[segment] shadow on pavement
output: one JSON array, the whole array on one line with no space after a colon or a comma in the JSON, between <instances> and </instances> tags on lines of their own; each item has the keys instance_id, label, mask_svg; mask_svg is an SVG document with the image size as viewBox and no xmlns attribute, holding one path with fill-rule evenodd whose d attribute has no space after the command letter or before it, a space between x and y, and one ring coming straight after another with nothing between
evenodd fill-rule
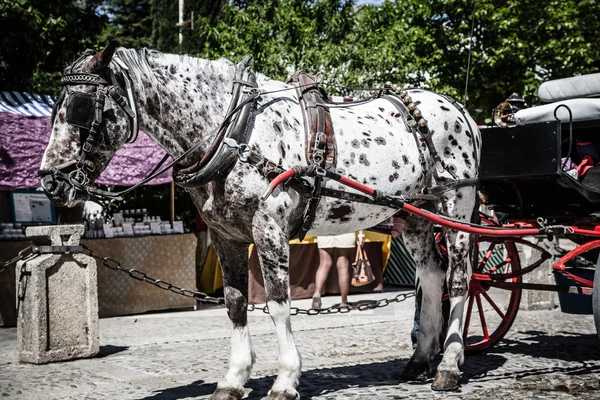
<instances>
[{"instance_id":1,"label":"shadow on pavement","mask_svg":"<svg viewBox=\"0 0 600 400\"><path fill-rule=\"evenodd\" d=\"M122 346L102 345L104 346L100 346L99 352L96 358L104 358L127 350L130 348L127 346Z\"/></svg>"},{"instance_id":2,"label":"shadow on pavement","mask_svg":"<svg viewBox=\"0 0 600 400\"><path fill-rule=\"evenodd\" d=\"M399 376L408 359L401 359L364 364L313 369L303 372L298 389L302 399L311 399L316 396L322 396L332 394L338 391L353 388L381 387L381 396L392 393L385 393L399 386L410 384L400 381ZM191 397L209 396L216 388L216 383L210 383L200 380L187 385L161 390L142 400L173 400ZM484 376L490 371L497 369L507 361L504 357L487 355L484 362L474 363L463 376L462 383L466 384L471 377ZM250 379L246 385L251 391L245 400L257 400L265 398L274 382L275 375ZM436 367L440 360L439 356L432 366ZM428 387L432 382L418 384Z\"/></svg>"},{"instance_id":3,"label":"shadow on pavement","mask_svg":"<svg viewBox=\"0 0 600 400\"><path fill-rule=\"evenodd\" d=\"M526 355L534 357L539 357L562 360L572 362L582 362L596 360L600 360L600 340L596 334L582 334L571 332L560 331L553 334L539 331L523 331L519 333L519 340L504 339L490 350L490 353L498 354L507 353Z\"/></svg>"},{"instance_id":4,"label":"shadow on pavement","mask_svg":"<svg viewBox=\"0 0 600 400\"><path fill-rule=\"evenodd\" d=\"M485 354L467 357L463 369L462 383L466 384L470 381L479 382L492 381L506 379L521 379L534 376L544 376L550 374L559 374L565 376L582 376L587 375L594 376L600 372L600 365L593 361L600 360L600 340L596 334L581 334L563 331L550 335L546 332L536 331L522 331L518 340L504 339ZM511 368L507 372L486 376L488 371L492 371L496 368L490 368L483 373L476 365L493 363L495 358L507 359L501 355L507 353L527 356L538 359L548 359L550 363L547 367L528 367L524 364L519 364L519 368ZM552 361L559 360L574 363L574 365L558 366Z\"/></svg>"},{"instance_id":5,"label":"shadow on pavement","mask_svg":"<svg viewBox=\"0 0 600 400\"><path fill-rule=\"evenodd\" d=\"M140 400L172 400L193 397L206 396L212 394L216 388L217 384L215 383L206 383L202 380L198 380L188 385L170 388L158 391L153 395L145 397Z\"/></svg>"}]
</instances>

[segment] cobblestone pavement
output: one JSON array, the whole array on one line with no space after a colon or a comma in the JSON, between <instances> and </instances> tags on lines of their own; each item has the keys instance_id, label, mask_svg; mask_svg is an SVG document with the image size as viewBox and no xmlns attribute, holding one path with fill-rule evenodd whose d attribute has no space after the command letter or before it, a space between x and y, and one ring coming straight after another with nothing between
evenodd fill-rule
<instances>
[{"instance_id":1,"label":"cobblestone pavement","mask_svg":"<svg viewBox=\"0 0 600 400\"><path fill-rule=\"evenodd\" d=\"M294 316L292 320L296 340L303 357L303 374L299 388L303 399L488 399L493 398L546 399L600 399L600 341L596 333L592 316L563 314L559 310L520 312L514 325L504 341L487 354L467 357L464 367L460 391L448 394L433 392L427 384L399 383L398 375L412 353L409 336L414 304L413 298L382 309L327 316ZM224 308L197 311L160 313L100 320L101 352L98 358L37 366L17 363L16 328L0 328L0 399L207 399L226 370L228 362L230 326ZM259 399L265 397L277 370L276 339L269 316L254 311L249 318L257 360L252 377L247 386L247 399ZM385 293L368 297L393 297L398 293ZM324 306L337 301L337 297L326 297ZM307 307L308 301L299 301L293 305ZM351 302L365 297L351 296Z\"/></svg>"}]
</instances>

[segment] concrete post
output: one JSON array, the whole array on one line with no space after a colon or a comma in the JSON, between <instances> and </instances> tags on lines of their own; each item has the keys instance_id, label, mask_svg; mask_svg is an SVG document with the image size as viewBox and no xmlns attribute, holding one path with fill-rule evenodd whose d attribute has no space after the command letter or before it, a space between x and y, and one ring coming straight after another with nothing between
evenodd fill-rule
<instances>
[{"instance_id":1,"label":"concrete post","mask_svg":"<svg viewBox=\"0 0 600 400\"><path fill-rule=\"evenodd\" d=\"M547 284L552 285L556 284L552 270L552 266L556 260L556 256L554 250L554 244L547 239L548 238L526 238L531 242L549 251L553 256L531 272L523 275L523 283ZM556 292L535 290L523 290L520 306L520 310L549 310L554 309L557 305L557 296ZM541 252L528 246L517 244L518 251L522 269L541 259Z\"/></svg>"},{"instance_id":2,"label":"concrete post","mask_svg":"<svg viewBox=\"0 0 600 400\"><path fill-rule=\"evenodd\" d=\"M96 356L99 351L98 302L97 291L97 272L95 260L87 255L67 253L51 246L80 246L79 240L84 231L83 225L61 225L53 226L28 227L25 235L44 253L28 261L19 261L16 268L19 361L38 364Z\"/></svg>"}]
</instances>

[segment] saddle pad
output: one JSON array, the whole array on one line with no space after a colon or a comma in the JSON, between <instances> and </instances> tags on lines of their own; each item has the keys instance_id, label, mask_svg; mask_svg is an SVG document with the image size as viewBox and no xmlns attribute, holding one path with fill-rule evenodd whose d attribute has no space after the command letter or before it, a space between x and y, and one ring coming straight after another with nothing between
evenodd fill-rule
<instances>
[{"instance_id":1,"label":"saddle pad","mask_svg":"<svg viewBox=\"0 0 600 400\"><path fill-rule=\"evenodd\" d=\"M538 96L542 101L547 103L575 98L588 97L600 97L600 73L595 73L568 78L549 81L542 83L538 90Z\"/></svg>"},{"instance_id":2,"label":"saddle pad","mask_svg":"<svg viewBox=\"0 0 600 400\"><path fill-rule=\"evenodd\" d=\"M571 109L573 117L573 122L600 119L600 98L590 98L586 99L573 99L520 110L513 115L517 125L524 125L534 123L555 121L554 112L557 107L562 104L566 105ZM569 122L569 114L566 108L562 107L557 110L557 117L563 122Z\"/></svg>"}]
</instances>

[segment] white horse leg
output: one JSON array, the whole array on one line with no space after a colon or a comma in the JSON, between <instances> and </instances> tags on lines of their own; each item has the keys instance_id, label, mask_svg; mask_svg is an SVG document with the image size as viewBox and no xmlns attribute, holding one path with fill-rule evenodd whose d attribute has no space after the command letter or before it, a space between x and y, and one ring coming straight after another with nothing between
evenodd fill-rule
<instances>
[{"instance_id":1,"label":"white horse leg","mask_svg":"<svg viewBox=\"0 0 600 400\"><path fill-rule=\"evenodd\" d=\"M410 217L407 222L403 232L403 239L416 264L419 283L422 294L418 339L416 348L411 358L402 373L401 378L410 381L422 381L428 378L431 371L430 361L439 351L439 337L441 329L442 315L441 309L444 277L443 271L441 267L442 261L434 239L433 224L421 219Z\"/></svg>"},{"instance_id":2,"label":"white horse leg","mask_svg":"<svg viewBox=\"0 0 600 400\"><path fill-rule=\"evenodd\" d=\"M211 395L210 400L239 400L244 394L244 386L250 376L255 359L247 323L248 273L248 246L234 244L212 231L212 239L219 258L224 280L224 289L225 301L229 317L233 325L231 339L231 348L229 369L224 379L218 382L216 391Z\"/></svg>"},{"instance_id":3,"label":"white horse leg","mask_svg":"<svg viewBox=\"0 0 600 400\"><path fill-rule=\"evenodd\" d=\"M264 214L257 213L253 220L253 233L258 256L260 261L266 292L267 305L276 331L279 349L279 368L278 375L267 400L299 399L299 395L296 389L301 373L301 357L296 347L291 328L290 315L290 296L288 268L289 264L289 240L279 225L270 217Z\"/></svg>"},{"instance_id":4,"label":"white horse leg","mask_svg":"<svg viewBox=\"0 0 600 400\"><path fill-rule=\"evenodd\" d=\"M464 305L468 292L468 285L471 275L470 256L470 235L461 232L447 231L446 238L448 247L449 265L446 278L450 301L450 312L448 322L448 328L444 345L444 353L442 361L438 367L435 379L432 385L432 389L446 391L458 389L460 377L459 366L464 362L463 324L463 315Z\"/></svg>"}]
</instances>

